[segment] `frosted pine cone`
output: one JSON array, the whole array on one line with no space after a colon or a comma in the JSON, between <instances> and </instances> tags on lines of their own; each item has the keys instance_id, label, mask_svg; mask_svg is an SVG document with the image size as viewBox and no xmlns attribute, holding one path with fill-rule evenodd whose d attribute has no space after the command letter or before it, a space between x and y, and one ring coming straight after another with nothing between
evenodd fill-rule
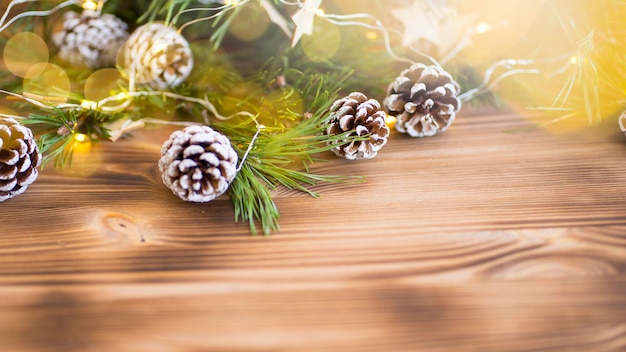
<instances>
[{"instance_id":1,"label":"frosted pine cone","mask_svg":"<svg viewBox=\"0 0 626 352\"><path fill-rule=\"evenodd\" d=\"M185 38L173 28L159 23L149 23L136 29L129 38L123 49L123 64L129 75L134 75L136 83L145 84L158 89L165 89L178 86L189 76L193 67L193 57L189 44Z\"/></svg>"},{"instance_id":2,"label":"frosted pine cone","mask_svg":"<svg viewBox=\"0 0 626 352\"><path fill-rule=\"evenodd\" d=\"M41 165L41 156L31 130L12 119L8 118L0 118L0 202L7 200L24 192L30 184L34 182L38 175L37 167Z\"/></svg>"},{"instance_id":3,"label":"frosted pine cone","mask_svg":"<svg viewBox=\"0 0 626 352\"><path fill-rule=\"evenodd\" d=\"M162 156L159 161L159 168L162 173L163 183L183 200L193 202L208 202L219 196L225 192L236 175L236 166L238 158L227 137L207 126L190 126L183 130L175 131L163 145L161 152Z\"/></svg>"},{"instance_id":4,"label":"frosted pine cone","mask_svg":"<svg viewBox=\"0 0 626 352\"><path fill-rule=\"evenodd\" d=\"M345 158L349 160L362 159L367 159L375 157L378 151L386 144L388 136L390 132L385 123L385 113L381 110L381 106L377 100L367 98L364 94L357 92L353 92L347 96L334 102L330 109L331 117L327 124L325 132L328 135L338 135L348 131L355 130L351 135L356 135L361 136L369 134L369 139L361 141L354 141L347 143L342 143L340 140L328 143L337 145L331 150L337 155Z\"/></svg>"},{"instance_id":5,"label":"frosted pine cone","mask_svg":"<svg viewBox=\"0 0 626 352\"><path fill-rule=\"evenodd\" d=\"M94 12L86 11L81 15L71 11L64 15L63 30L54 34L53 41L59 48L58 57L74 65L95 69L105 67L115 67L117 54L119 50L128 38L128 26L121 20L110 14L99 15Z\"/></svg>"},{"instance_id":6,"label":"frosted pine cone","mask_svg":"<svg viewBox=\"0 0 626 352\"><path fill-rule=\"evenodd\" d=\"M391 116L397 116L396 128L399 132L406 133L414 137L432 136L447 129L453 121L456 113L461 108L461 101L457 96L460 91L460 87L447 72L435 66L427 66L421 63L417 63L402 72L388 88L387 96L382 104Z\"/></svg>"}]
</instances>

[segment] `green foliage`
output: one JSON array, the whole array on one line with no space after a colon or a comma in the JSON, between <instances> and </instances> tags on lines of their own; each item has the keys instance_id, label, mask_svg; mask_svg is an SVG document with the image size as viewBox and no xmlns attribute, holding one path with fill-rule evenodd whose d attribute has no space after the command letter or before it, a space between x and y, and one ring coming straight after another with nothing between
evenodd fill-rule
<instances>
[{"instance_id":1,"label":"green foliage","mask_svg":"<svg viewBox=\"0 0 626 352\"><path fill-rule=\"evenodd\" d=\"M30 114L27 118L22 121L23 124L29 126L38 137L38 142L40 151L44 156L42 165L45 165L48 161L53 161L55 166L60 168L71 165L74 148L77 142L80 143L86 142L93 143L110 138L108 129L103 126L108 123L115 121L123 116L118 114L112 115L90 110L86 111L53 109L48 115L36 114ZM76 138L77 134L81 136L78 140Z\"/></svg>"},{"instance_id":2,"label":"green foliage","mask_svg":"<svg viewBox=\"0 0 626 352\"><path fill-rule=\"evenodd\" d=\"M236 219L249 222L252 234L256 233L256 223L260 223L263 233L268 234L279 229L278 221L279 213L270 192L280 186L305 193L314 197L319 196L310 188L320 182L347 182L363 181L361 177L349 177L330 175L322 175L310 173L308 167L316 161L315 156L332 148L331 142L349 143L358 140L366 140L368 136L349 135L354 131L332 136L324 134L324 122L332 116L327 113L329 106L337 97L338 88L329 91L335 84L329 84L326 77L320 76L309 81L297 80L302 86L292 88L309 99L305 102L308 118L299 117L300 121L292 127L286 129L283 125L271 126L259 126L256 119L247 120L237 124L227 123L215 123L211 125L228 136L240 158L246 157L240 171L231 185L229 192L235 208Z\"/></svg>"}]
</instances>

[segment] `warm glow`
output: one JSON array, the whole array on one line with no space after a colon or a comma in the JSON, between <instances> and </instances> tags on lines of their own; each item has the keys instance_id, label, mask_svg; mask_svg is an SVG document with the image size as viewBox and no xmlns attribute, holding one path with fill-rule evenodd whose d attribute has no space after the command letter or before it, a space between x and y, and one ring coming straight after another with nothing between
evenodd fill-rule
<instances>
[{"instance_id":1,"label":"warm glow","mask_svg":"<svg viewBox=\"0 0 626 352\"><path fill-rule=\"evenodd\" d=\"M320 8L316 8L318 9L315 9L315 14L319 16L323 17L325 14L324 10Z\"/></svg>"},{"instance_id":2,"label":"warm glow","mask_svg":"<svg viewBox=\"0 0 626 352\"><path fill-rule=\"evenodd\" d=\"M490 24L486 23L482 22L484 23L481 23L476 26L476 33L480 34L488 32L488 31L492 30L492 26Z\"/></svg>"},{"instance_id":3,"label":"warm glow","mask_svg":"<svg viewBox=\"0 0 626 352\"><path fill-rule=\"evenodd\" d=\"M98 9L99 8L99 4L97 2L90 0L85 0L82 5L83 9L88 10L94 11Z\"/></svg>"},{"instance_id":4,"label":"warm glow","mask_svg":"<svg viewBox=\"0 0 626 352\"><path fill-rule=\"evenodd\" d=\"M87 100L82 100L80 106L87 110L94 110L97 108L97 104L95 101Z\"/></svg>"},{"instance_id":5,"label":"warm glow","mask_svg":"<svg viewBox=\"0 0 626 352\"><path fill-rule=\"evenodd\" d=\"M41 96L43 101L48 101L63 102L71 95L71 81L68 75L63 68L54 64L41 63L33 65L26 73L23 83L23 91L34 96Z\"/></svg>"},{"instance_id":6,"label":"warm glow","mask_svg":"<svg viewBox=\"0 0 626 352\"><path fill-rule=\"evenodd\" d=\"M376 32L372 31L367 31L365 35L368 40L373 41L378 39L378 34Z\"/></svg>"},{"instance_id":7,"label":"warm glow","mask_svg":"<svg viewBox=\"0 0 626 352\"><path fill-rule=\"evenodd\" d=\"M23 32L15 35L8 40L4 46L3 55L0 61L4 60L4 64L9 71L19 77L25 77L29 74L32 76L36 76L43 72L49 59L49 52L47 44L41 37L34 33L30 32ZM32 70L36 64L39 70L38 71Z\"/></svg>"},{"instance_id":8,"label":"warm glow","mask_svg":"<svg viewBox=\"0 0 626 352\"><path fill-rule=\"evenodd\" d=\"M76 142L83 143L87 141L87 135L81 133L77 133L74 135L74 139Z\"/></svg>"},{"instance_id":9,"label":"warm glow","mask_svg":"<svg viewBox=\"0 0 626 352\"><path fill-rule=\"evenodd\" d=\"M570 61L571 64L574 65L578 64L579 61L578 56L572 56L569 61Z\"/></svg>"},{"instance_id":10,"label":"warm glow","mask_svg":"<svg viewBox=\"0 0 626 352\"><path fill-rule=\"evenodd\" d=\"M390 129L394 128L397 120L396 116L386 115L385 119L385 123Z\"/></svg>"}]
</instances>

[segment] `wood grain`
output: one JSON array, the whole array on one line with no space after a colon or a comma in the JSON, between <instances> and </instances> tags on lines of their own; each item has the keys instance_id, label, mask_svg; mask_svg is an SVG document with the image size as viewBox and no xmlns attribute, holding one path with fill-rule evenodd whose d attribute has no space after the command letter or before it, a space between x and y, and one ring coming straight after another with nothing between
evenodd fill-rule
<instances>
[{"instance_id":1,"label":"wood grain","mask_svg":"<svg viewBox=\"0 0 626 352\"><path fill-rule=\"evenodd\" d=\"M162 185L156 165L161 143L171 130L165 128L143 131L130 140L103 144L90 155L80 158L69 173L48 168L25 194L0 205L0 345L3 351L573 351L626 351L626 150L626 139L613 122L575 133L557 134L540 129L528 129L530 122L517 113L469 113L460 116L450 130L435 138L415 139L396 134L375 160L356 162L337 160L313 166L316 173L366 176L366 182L314 187L323 197L316 199L281 188L274 193L282 215L281 232L270 236L249 236L247 224L234 224L231 202L225 196L205 205L183 203Z\"/></svg>"}]
</instances>

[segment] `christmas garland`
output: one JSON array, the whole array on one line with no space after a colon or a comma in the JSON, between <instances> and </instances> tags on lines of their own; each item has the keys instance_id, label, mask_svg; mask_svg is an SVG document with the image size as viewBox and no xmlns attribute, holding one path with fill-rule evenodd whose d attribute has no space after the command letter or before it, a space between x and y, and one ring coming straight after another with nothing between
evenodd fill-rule
<instances>
[{"instance_id":1,"label":"christmas garland","mask_svg":"<svg viewBox=\"0 0 626 352\"><path fill-rule=\"evenodd\" d=\"M89 0L47 1L12 0L0 13L0 32L6 69L0 71L1 87L8 101L0 113L0 202L22 194L37 177L38 169L50 161L57 167L70 167L74 149L83 144L130 137L129 133L152 123L181 126L164 143L158 165L165 186L184 201L205 203L228 192L234 206L235 220L248 222L252 234L260 227L264 235L279 230L279 213L270 192L280 186L317 196L310 188L319 182L360 182L362 178L312 174L308 168L326 152L349 160L372 159L389 141L392 129L412 137L432 137L449 129L463 103L499 104L493 89L498 86L502 92L514 87L518 101L558 115L539 124L546 125L583 116L588 125L624 110L624 58L621 51L626 43L615 23L626 17L626 1L604 1L583 16L564 10L569 5L547 0L536 18L562 29L550 39L563 35L571 37L567 45L554 46L544 35L545 45L533 43L533 57L477 60L468 66L472 41L497 26L470 16L465 2L397 1L384 20L371 11L346 12L346 3L317 0L218 0L95 1ZM561 88L537 97L533 77L554 77ZM626 131L626 115L619 120ZM423 21L414 28L415 16Z\"/></svg>"}]
</instances>

